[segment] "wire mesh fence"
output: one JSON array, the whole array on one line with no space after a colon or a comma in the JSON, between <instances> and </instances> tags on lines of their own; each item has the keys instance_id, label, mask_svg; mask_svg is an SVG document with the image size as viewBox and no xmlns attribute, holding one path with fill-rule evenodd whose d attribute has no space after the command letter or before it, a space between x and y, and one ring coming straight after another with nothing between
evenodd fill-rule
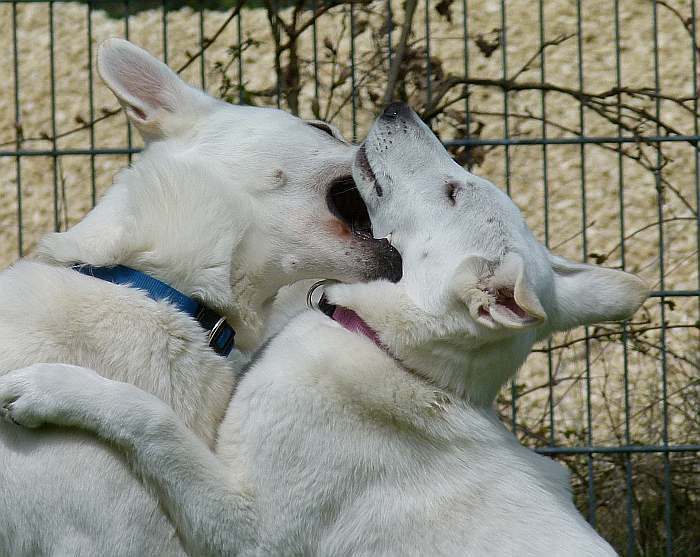
<instances>
[{"instance_id":1,"label":"wire mesh fence","mask_svg":"<svg viewBox=\"0 0 700 557\"><path fill-rule=\"evenodd\" d=\"M698 67L697 16L695 0L541 0L526 2L471 0L374 1L258 0L33 2L0 0L0 62L5 78L0 88L0 265L29 253L42 233L68 228L85 214L142 145L93 71L97 43L111 36L123 36L159 55L189 81L230 102L280 107L302 116L331 121L352 139L361 138L384 103L395 98L409 101L434 129L459 163L503 186L522 209L532 229L555 253L638 272L653 288L652 297L631 323L587 328L556 336L538 348L498 402L499 412L523 443L564 462L571 469L575 500L590 522L625 555L700 555L700 416L699 363L700 353L700 220L700 160L698 156Z\"/></svg>"}]
</instances>

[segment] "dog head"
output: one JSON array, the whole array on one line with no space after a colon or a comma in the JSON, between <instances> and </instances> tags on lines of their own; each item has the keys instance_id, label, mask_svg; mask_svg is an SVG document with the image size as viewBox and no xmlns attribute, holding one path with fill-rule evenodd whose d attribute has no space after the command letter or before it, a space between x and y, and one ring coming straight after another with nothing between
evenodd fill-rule
<instances>
[{"instance_id":1,"label":"dog head","mask_svg":"<svg viewBox=\"0 0 700 557\"><path fill-rule=\"evenodd\" d=\"M382 277L398 280L402 268L399 254L385 241L373 239L367 212L352 179L352 162L357 148L349 144L332 125L316 121L305 121L279 110L231 105L213 98L181 80L170 68L133 44L116 38L103 42L98 55L98 72L124 108L128 119L144 138L145 150L86 219L67 233L49 236L39 250L47 258L68 263L77 261L99 265L125 264L153 274L232 317L233 312L252 325L260 308L282 286L304 278L327 276L341 280L363 280ZM237 338L246 345L245 331Z\"/></svg>"},{"instance_id":2,"label":"dog head","mask_svg":"<svg viewBox=\"0 0 700 557\"><path fill-rule=\"evenodd\" d=\"M464 170L451 159L437 138L407 105L395 103L378 119L356 157L354 175L373 222L375 234L388 238L403 256L403 277L398 284L339 285L328 289L329 302L354 310L378 335L382 345L408 367L453 390L476 401L490 403L499 387L522 363L536 341L558 330L565 330L578 325L629 318L649 293L640 279L625 272L570 261L552 254L535 239L513 201L493 184Z\"/></svg>"}]
</instances>

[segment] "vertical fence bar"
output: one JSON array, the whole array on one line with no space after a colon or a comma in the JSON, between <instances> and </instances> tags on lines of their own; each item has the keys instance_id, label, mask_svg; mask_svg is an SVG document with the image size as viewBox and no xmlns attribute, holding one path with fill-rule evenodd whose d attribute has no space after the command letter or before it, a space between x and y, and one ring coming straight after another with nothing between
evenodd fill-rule
<instances>
[{"instance_id":1,"label":"vertical fence bar","mask_svg":"<svg viewBox=\"0 0 700 557\"><path fill-rule=\"evenodd\" d=\"M238 50L238 58L237 62L238 76L238 104L240 105L245 104L244 79L244 75L243 52L242 54L243 46L242 15L242 10L240 10L236 16L236 42ZM278 98L279 96L279 81L278 83ZM279 97L278 99L278 105L279 103Z\"/></svg>"},{"instance_id":2,"label":"vertical fence bar","mask_svg":"<svg viewBox=\"0 0 700 557\"><path fill-rule=\"evenodd\" d=\"M49 0L49 32L50 36L49 45L50 78L51 82L50 90L52 143L53 179L54 227L54 231L60 232L59 206L58 167L57 145L56 108L55 74L54 35L54 1Z\"/></svg>"},{"instance_id":3,"label":"vertical fence bar","mask_svg":"<svg viewBox=\"0 0 700 557\"><path fill-rule=\"evenodd\" d=\"M281 108L281 66L280 53L277 47L280 43L280 35L278 17L278 11L279 9L277 0L271 0L270 4L273 12L271 15L272 29L275 41L275 60L276 82L276 102L277 108Z\"/></svg>"},{"instance_id":4,"label":"vertical fence bar","mask_svg":"<svg viewBox=\"0 0 700 557\"><path fill-rule=\"evenodd\" d=\"M168 62L168 15L167 0L162 0L162 41L163 57L163 61L166 65Z\"/></svg>"},{"instance_id":5,"label":"vertical fence bar","mask_svg":"<svg viewBox=\"0 0 700 557\"><path fill-rule=\"evenodd\" d=\"M350 20L350 31L351 63L351 98L352 120L352 140L354 143L357 139L357 101L355 55L355 28L354 3L351 3L349 8Z\"/></svg>"},{"instance_id":6,"label":"vertical fence bar","mask_svg":"<svg viewBox=\"0 0 700 557\"><path fill-rule=\"evenodd\" d=\"M587 211L586 188L586 166L585 145L582 141L580 145L581 183L582 231L582 260L586 262L588 253L587 236ZM587 442L589 447L593 446L592 431L591 379L590 344L590 340L588 327L584 327L585 337L586 392L587 434ZM588 521L594 528L596 524L596 499L594 481L593 454L589 452L587 456L588 474ZM576 6L577 12L577 43L579 92L584 91L583 48L583 27L581 7L581 0L577 0ZM585 137L585 124L584 101L579 101L579 125L581 137Z\"/></svg>"},{"instance_id":7,"label":"vertical fence bar","mask_svg":"<svg viewBox=\"0 0 700 557\"><path fill-rule=\"evenodd\" d=\"M390 71L393 56L393 52L392 33L394 28L393 15L391 0L386 0L387 16L387 26L386 24L387 32L388 63L387 68L387 78Z\"/></svg>"},{"instance_id":8,"label":"vertical fence bar","mask_svg":"<svg viewBox=\"0 0 700 557\"><path fill-rule=\"evenodd\" d=\"M694 99L693 103L694 111L697 115L699 106L697 91L699 85L698 81L697 36L697 23L696 0L691 0L691 36L692 42L691 46L692 76L692 95L694 95ZM697 212L700 213L700 153L697 143L694 147L695 167L695 207ZM696 254L698 282L697 287L700 292L700 219L696 219L696 239L697 255ZM697 137L700 133L698 118L694 118L694 133ZM698 296L698 313L700 318L700 296Z\"/></svg>"},{"instance_id":9,"label":"vertical fence bar","mask_svg":"<svg viewBox=\"0 0 700 557\"><path fill-rule=\"evenodd\" d=\"M124 15L124 31L125 39L129 41L130 35L130 0L125 0L124 3L125 14ZM132 146L133 142L132 131L132 127L130 122L127 117L126 121L126 125L127 145L129 151L128 156L129 165L132 161Z\"/></svg>"},{"instance_id":10,"label":"vertical fence bar","mask_svg":"<svg viewBox=\"0 0 700 557\"><path fill-rule=\"evenodd\" d=\"M124 0L124 36L127 41L130 37L130 0Z\"/></svg>"},{"instance_id":11,"label":"vertical fence bar","mask_svg":"<svg viewBox=\"0 0 700 557\"><path fill-rule=\"evenodd\" d=\"M549 204L548 177L548 155L546 141L542 143L543 173L544 215L544 227L545 245L549 248ZM538 20L539 24L540 60L540 81L543 85L546 81L545 50L545 30L544 7L544 0L539 0L539 9ZM546 92L543 87L540 93L540 104L542 119L541 132L542 138L546 140L547 136L547 129ZM550 360L550 385L551 383L551 358Z\"/></svg>"},{"instance_id":12,"label":"vertical fence bar","mask_svg":"<svg viewBox=\"0 0 700 557\"><path fill-rule=\"evenodd\" d=\"M95 156L94 152L95 146L94 119L95 121L94 104L93 57L92 44L93 40L92 23L92 0L89 0L87 8L87 26L88 74L88 91L89 113L89 137L91 154L90 155L91 198L91 204L93 208L96 203L96 179Z\"/></svg>"},{"instance_id":13,"label":"vertical fence bar","mask_svg":"<svg viewBox=\"0 0 700 557\"><path fill-rule=\"evenodd\" d=\"M500 6L501 22L501 31L502 77L504 81L508 79L507 52L507 33L506 10L506 5L505 0L501 0ZM508 91L504 89L503 94L503 107L504 115L503 119L504 127L504 139L509 140L509 95ZM510 194L510 147L507 142L504 149L505 159L505 172L506 190L509 196ZM513 416L515 426L515 413Z\"/></svg>"},{"instance_id":14,"label":"vertical fence bar","mask_svg":"<svg viewBox=\"0 0 700 557\"><path fill-rule=\"evenodd\" d=\"M313 0L312 7L313 12L312 31L312 44L314 84L314 118L320 118L319 78L318 49L318 37L316 12L318 8L317 5L317 0Z\"/></svg>"},{"instance_id":15,"label":"vertical fence bar","mask_svg":"<svg viewBox=\"0 0 700 557\"><path fill-rule=\"evenodd\" d=\"M463 65L465 81L468 81L469 77L469 56L468 13L468 0L462 0L463 14L462 24L463 28ZM466 133L468 139L471 134L471 120L468 84L464 86L465 96L465 115Z\"/></svg>"},{"instance_id":16,"label":"vertical fence bar","mask_svg":"<svg viewBox=\"0 0 700 557\"><path fill-rule=\"evenodd\" d=\"M659 287L662 293L665 289L665 277L664 230L663 187L661 181L661 174L663 162L662 143L658 143L657 148L656 168L654 173L657 193L658 236L659 258ZM666 342L665 298L663 294L659 299L660 309L660 333L661 349L662 413L663 418L662 441L664 448L668 447L668 408ZM673 538L671 524L671 494L670 471L670 458L668 450L663 452L664 521L666 534L666 555L671 557L673 552ZM657 1L653 0L652 7L653 42L654 52L654 85L655 99L656 135L661 133L659 122L661 110L659 64L658 19L658 6Z\"/></svg>"},{"instance_id":17,"label":"vertical fence bar","mask_svg":"<svg viewBox=\"0 0 700 557\"><path fill-rule=\"evenodd\" d=\"M692 43L691 47L692 55L692 73L693 77L692 84L692 94L695 96L693 104L695 113L698 114L698 81L697 37L697 21L696 0L691 0L691 33ZM696 212L700 213L700 154L697 143L694 147L695 165L695 204ZM696 223L697 271L698 278L697 287L700 292L700 219L696 219ZM698 118L694 118L694 133L697 137L700 133ZM700 296L698 296L698 315L700 319Z\"/></svg>"},{"instance_id":18,"label":"vertical fence bar","mask_svg":"<svg viewBox=\"0 0 700 557\"><path fill-rule=\"evenodd\" d=\"M13 51L14 93L15 140L15 147L17 151L21 150L23 133L21 120L20 95L19 60L17 32L17 2L12 2L12 29ZM17 211L18 228L17 249L20 258L24 255L23 244L23 219L22 196L21 173L21 159L20 155L16 155L15 159L16 171Z\"/></svg>"},{"instance_id":19,"label":"vertical fence bar","mask_svg":"<svg viewBox=\"0 0 700 557\"><path fill-rule=\"evenodd\" d=\"M432 76L431 55L430 32L430 0L425 0L425 56L426 78L426 110L430 110L432 105ZM426 123L430 126L431 123L429 119Z\"/></svg>"},{"instance_id":20,"label":"vertical fence bar","mask_svg":"<svg viewBox=\"0 0 700 557\"><path fill-rule=\"evenodd\" d=\"M627 557L633 557L636 545L636 535L634 526L632 464L630 452L624 455L625 461L625 501L627 532ZM628 334L627 321L622 326L623 366L625 431L624 437L627 447L631 444L629 373ZM625 228L624 164L622 146L620 145L617 152L619 199L619 213L620 217L619 226L621 267L624 271L626 267ZM616 66L616 85L619 91L622 86L622 76L620 26L619 0L614 0L614 23ZM623 137L622 117L622 96L619 92L616 97L618 126L617 125L618 136Z\"/></svg>"},{"instance_id":21,"label":"vertical fence bar","mask_svg":"<svg viewBox=\"0 0 700 557\"><path fill-rule=\"evenodd\" d=\"M511 195L510 178L510 147L507 141L509 139L509 100L508 89L503 89L503 108L504 138L506 142L504 147L505 165L504 175L507 194ZM501 0L500 6L501 26L501 52L502 80L508 81L507 55L507 29L506 8L505 0ZM511 379L511 425L513 433L517 435L517 400L518 396L517 387L517 378Z\"/></svg>"},{"instance_id":22,"label":"vertical fence bar","mask_svg":"<svg viewBox=\"0 0 700 557\"><path fill-rule=\"evenodd\" d=\"M239 105L245 104L244 81L244 71L243 56L242 52L243 44L242 17L242 9L240 9L236 17L237 41L239 54L238 63L238 101ZM278 81L278 106L279 104L279 79Z\"/></svg>"},{"instance_id":23,"label":"vertical fence bar","mask_svg":"<svg viewBox=\"0 0 700 557\"><path fill-rule=\"evenodd\" d=\"M205 45L205 20L203 4L201 1L198 8L199 22L199 47L201 52L199 57L200 79L201 88L206 91L206 74L205 51L204 49Z\"/></svg>"},{"instance_id":24,"label":"vertical fence bar","mask_svg":"<svg viewBox=\"0 0 700 557\"><path fill-rule=\"evenodd\" d=\"M548 393L549 405L549 446L555 446L554 425L554 413L555 409L554 398L554 376L553 365L552 342L551 337L547 342ZM544 229L545 245L549 248L549 195L548 172L548 155L547 144L543 141L542 148L543 195L544 211ZM546 81L545 58L545 33L544 0L539 0L538 10L540 53L540 81L543 85ZM542 139L547 139L547 125L546 92L543 87L540 93L540 106L542 119L541 126Z\"/></svg>"}]
</instances>

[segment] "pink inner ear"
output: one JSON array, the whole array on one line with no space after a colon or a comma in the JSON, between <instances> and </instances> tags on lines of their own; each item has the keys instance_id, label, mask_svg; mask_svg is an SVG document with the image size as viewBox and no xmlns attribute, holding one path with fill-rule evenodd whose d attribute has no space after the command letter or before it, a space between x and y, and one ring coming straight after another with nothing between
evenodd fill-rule
<instances>
[{"instance_id":1,"label":"pink inner ear","mask_svg":"<svg viewBox=\"0 0 700 557\"><path fill-rule=\"evenodd\" d=\"M518 305L514 297L514 291L507 289L496 290L496 303L504 307L519 317L525 319L529 317L529 314Z\"/></svg>"},{"instance_id":2,"label":"pink inner ear","mask_svg":"<svg viewBox=\"0 0 700 557\"><path fill-rule=\"evenodd\" d=\"M518 305L515 299L513 290L505 288L502 288L495 291L491 291L491 294L495 296L495 303L479 307L478 312L479 316L492 319L493 317L491 313L495 306L499 306L507 310L521 320L529 320L531 317L528 312Z\"/></svg>"}]
</instances>

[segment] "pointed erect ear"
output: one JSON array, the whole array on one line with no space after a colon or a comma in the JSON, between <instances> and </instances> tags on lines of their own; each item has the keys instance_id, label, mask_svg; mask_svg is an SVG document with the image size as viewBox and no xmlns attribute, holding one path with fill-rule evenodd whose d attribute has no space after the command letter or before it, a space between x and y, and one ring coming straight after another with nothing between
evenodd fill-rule
<instances>
[{"instance_id":1,"label":"pointed erect ear","mask_svg":"<svg viewBox=\"0 0 700 557\"><path fill-rule=\"evenodd\" d=\"M473 319L485 326L494 329L503 328L520 329L539 325L547 319L547 315L533 287L528 278L522 258L511 251L500 263L493 262L478 256L467 257L458 267L453 280L453 288L458 297L468 308Z\"/></svg>"},{"instance_id":2,"label":"pointed erect ear","mask_svg":"<svg viewBox=\"0 0 700 557\"><path fill-rule=\"evenodd\" d=\"M102 43L98 51L97 64L98 71L105 84L110 88L124 108L129 119L139 131L146 141L161 139L174 136L190 128L194 120L213 100L204 93L186 84L168 67L144 50L125 40L119 39L109 39Z\"/></svg>"},{"instance_id":3,"label":"pointed erect ear","mask_svg":"<svg viewBox=\"0 0 700 557\"><path fill-rule=\"evenodd\" d=\"M553 330L564 330L583 325L606 321L619 321L629 318L642 304L648 296L649 290L642 280L634 275L621 271L598 266L572 262L564 258L550 254L550 261L554 275L554 288L557 309L552 324Z\"/></svg>"}]
</instances>

